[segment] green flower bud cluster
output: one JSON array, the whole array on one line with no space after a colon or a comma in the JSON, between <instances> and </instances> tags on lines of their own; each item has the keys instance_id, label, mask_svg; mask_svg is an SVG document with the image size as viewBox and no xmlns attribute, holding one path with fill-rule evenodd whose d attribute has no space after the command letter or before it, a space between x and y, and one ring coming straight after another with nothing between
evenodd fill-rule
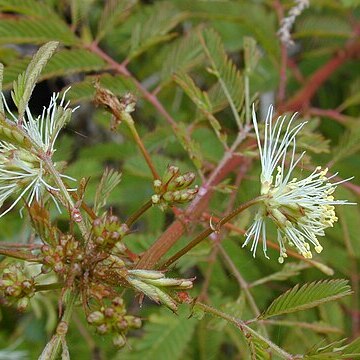
<instances>
[{"instance_id":1,"label":"green flower bud cluster","mask_svg":"<svg viewBox=\"0 0 360 360\"><path fill-rule=\"evenodd\" d=\"M2 275L0 279L0 292L5 298L7 306L8 305L16 304L18 311L24 311L29 303L30 299L35 293L35 283L34 278L27 277L22 266L19 264L12 264L3 270Z\"/></svg>"},{"instance_id":2,"label":"green flower bud cluster","mask_svg":"<svg viewBox=\"0 0 360 360\"><path fill-rule=\"evenodd\" d=\"M112 301L111 305L107 307L102 306L99 310L94 311L89 314L87 318L88 323L96 327L96 332L102 335L109 334L114 334L113 343L116 347L120 348L124 346L126 342L126 334L129 329L137 329L141 327L142 323L141 319L131 315L127 315L126 310L123 299L119 297L115 297Z\"/></svg>"},{"instance_id":3,"label":"green flower bud cluster","mask_svg":"<svg viewBox=\"0 0 360 360\"><path fill-rule=\"evenodd\" d=\"M154 186L155 193L152 197L152 203L160 206L161 209L166 209L167 206L176 203L185 203L190 201L194 199L198 191L198 186L189 189L189 186L194 182L195 178L195 174L191 172L188 172L181 175L178 167L169 165L161 180L159 179L154 180L153 186Z\"/></svg>"},{"instance_id":4,"label":"green flower bud cluster","mask_svg":"<svg viewBox=\"0 0 360 360\"><path fill-rule=\"evenodd\" d=\"M44 244L41 248L41 252L40 256L43 264L42 269L42 273L47 273L52 270L57 273L62 275L70 273L69 271L77 273L77 275L81 275L81 263L84 257L78 241L71 235L67 234L61 234L57 246L53 247Z\"/></svg>"},{"instance_id":5,"label":"green flower bud cluster","mask_svg":"<svg viewBox=\"0 0 360 360\"><path fill-rule=\"evenodd\" d=\"M133 269L135 270L128 270L125 278L132 287L143 293L157 303L161 303L169 307L172 311L176 312L177 308L177 304L173 297L169 295L168 290L186 290L192 288L194 278L186 279L166 278L163 272L159 271L151 270Z\"/></svg>"},{"instance_id":6,"label":"green flower bud cluster","mask_svg":"<svg viewBox=\"0 0 360 360\"><path fill-rule=\"evenodd\" d=\"M121 250L125 251L125 246L121 247L119 243L129 230L126 224L122 224L117 216L111 215L105 215L104 217L95 219L93 222L93 240L95 244L101 248L113 248L116 244L117 250L121 251Z\"/></svg>"}]
</instances>

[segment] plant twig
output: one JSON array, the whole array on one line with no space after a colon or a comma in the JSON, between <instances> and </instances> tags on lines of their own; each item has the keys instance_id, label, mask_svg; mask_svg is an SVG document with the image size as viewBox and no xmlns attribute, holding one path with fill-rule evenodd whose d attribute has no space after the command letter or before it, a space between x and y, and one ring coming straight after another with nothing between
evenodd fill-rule
<instances>
[{"instance_id":1,"label":"plant twig","mask_svg":"<svg viewBox=\"0 0 360 360\"><path fill-rule=\"evenodd\" d=\"M176 261L181 257L188 252L206 238L212 233L217 232L221 229L221 227L239 214L246 209L251 206L261 201L263 198L261 195L239 206L229 214L224 217L217 223L213 226L211 225L194 238L191 242L182 249L175 254L162 265L162 268L166 268Z\"/></svg>"},{"instance_id":2,"label":"plant twig","mask_svg":"<svg viewBox=\"0 0 360 360\"><path fill-rule=\"evenodd\" d=\"M247 325L246 323L239 319L225 313L212 307L200 302L195 302L195 306L201 309L205 312L215 316L223 319L233 324L245 334L250 334L264 342L273 350L284 359L291 360L296 358L296 356L291 355L274 343L265 337L261 335Z\"/></svg>"},{"instance_id":3,"label":"plant twig","mask_svg":"<svg viewBox=\"0 0 360 360\"><path fill-rule=\"evenodd\" d=\"M279 109L280 112L291 111L296 111L304 107L308 106L310 101L317 91L328 78L342 65L347 61L352 58L360 55L360 41L356 41L348 44L345 48L341 49L327 62L320 68L311 75L307 80L302 88L282 106Z\"/></svg>"},{"instance_id":4,"label":"plant twig","mask_svg":"<svg viewBox=\"0 0 360 360\"><path fill-rule=\"evenodd\" d=\"M0 248L0 255L2 255L14 258L31 262L39 262L39 260L36 256L35 258L31 253L26 253L22 251L9 249L4 249Z\"/></svg>"},{"instance_id":5,"label":"plant twig","mask_svg":"<svg viewBox=\"0 0 360 360\"><path fill-rule=\"evenodd\" d=\"M152 202L153 201L149 200L136 211L131 215L129 217L126 221L125 223L128 227L130 230L130 228L140 217L143 214L152 206Z\"/></svg>"}]
</instances>

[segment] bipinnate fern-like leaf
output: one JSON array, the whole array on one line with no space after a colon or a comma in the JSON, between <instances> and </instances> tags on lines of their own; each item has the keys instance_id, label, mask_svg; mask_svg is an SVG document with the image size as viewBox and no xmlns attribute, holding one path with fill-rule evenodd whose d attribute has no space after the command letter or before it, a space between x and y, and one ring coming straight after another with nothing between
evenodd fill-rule
<instances>
[{"instance_id":1,"label":"bipinnate fern-like leaf","mask_svg":"<svg viewBox=\"0 0 360 360\"><path fill-rule=\"evenodd\" d=\"M55 39L66 45L75 45L78 41L77 37L73 34L64 22L60 20L50 20L46 18L36 19L21 18L21 20L7 19L2 19L0 22L0 44L7 44L11 43L20 44L26 43L33 44L42 44Z\"/></svg>"},{"instance_id":2,"label":"bipinnate fern-like leaf","mask_svg":"<svg viewBox=\"0 0 360 360\"><path fill-rule=\"evenodd\" d=\"M33 57L28 66L25 72L20 74L17 81L14 82L14 88L12 93L12 97L14 102L18 108L19 118L22 118L24 114L34 88L43 69L54 52L58 46L58 42L54 41L51 41L41 47Z\"/></svg>"},{"instance_id":3,"label":"bipinnate fern-like leaf","mask_svg":"<svg viewBox=\"0 0 360 360\"><path fill-rule=\"evenodd\" d=\"M183 72L179 72L173 76L176 83L180 86L200 110L211 112L212 107L207 94L205 91L203 91L198 87L190 76Z\"/></svg>"},{"instance_id":4,"label":"bipinnate fern-like leaf","mask_svg":"<svg viewBox=\"0 0 360 360\"><path fill-rule=\"evenodd\" d=\"M304 359L309 360L328 360L332 359L336 360L341 359L360 359L360 337L358 337L348 344L344 346L346 339L342 339L334 341L329 344L313 349L307 354L304 357Z\"/></svg>"},{"instance_id":5,"label":"bipinnate fern-like leaf","mask_svg":"<svg viewBox=\"0 0 360 360\"><path fill-rule=\"evenodd\" d=\"M49 20L53 20L53 17L59 19L58 15L54 12L52 8L45 2L33 0L0 0L0 9L1 11L17 13L27 16L31 17L40 18L48 18Z\"/></svg>"},{"instance_id":6,"label":"bipinnate fern-like leaf","mask_svg":"<svg viewBox=\"0 0 360 360\"><path fill-rule=\"evenodd\" d=\"M131 11L136 4L137 0L110 0L105 3L100 19L98 23L98 29L96 37L96 41L100 41L104 36L116 26L127 18L131 13Z\"/></svg>"},{"instance_id":7,"label":"bipinnate fern-like leaf","mask_svg":"<svg viewBox=\"0 0 360 360\"><path fill-rule=\"evenodd\" d=\"M209 121L215 132L220 141L224 144L226 143L226 134L222 132L222 128L219 122L212 113L212 105L206 92L201 90L195 83L190 76L184 73L176 73L174 77L175 82L180 86L203 114Z\"/></svg>"},{"instance_id":8,"label":"bipinnate fern-like leaf","mask_svg":"<svg viewBox=\"0 0 360 360\"><path fill-rule=\"evenodd\" d=\"M106 205L109 196L113 189L120 183L121 179L121 173L118 172L112 169L106 168L105 172L104 172L96 191L95 195L94 204L94 210L95 214L99 214L100 209Z\"/></svg>"},{"instance_id":9,"label":"bipinnate fern-like leaf","mask_svg":"<svg viewBox=\"0 0 360 360\"><path fill-rule=\"evenodd\" d=\"M333 149L333 157L331 161L332 164L339 161L344 159L360 150L360 129L357 124L353 126L348 130L344 132L340 138L338 145Z\"/></svg>"},{"instance_id":10,"label":"bipinnate fern-like leaf","mask_svg":"<svg viewBox=\"0 0 360 360\"><path fill-rule=\"evenodd\" d=\"M213 29L206 29L201 33L199 33L199 38L204 50L204 51L210 62L210 66L209 71L217 77L220 83L224 93L224 95L227 99L231 107L234 107L233 111L239 111L243 103L244 95L244 88L242 75L236 66L228 56L223 45L221 38Z\"/></svg>"},{"instance_id":11,"label":"bipinnate fern-like leaf","mask_svg":"<svg viewBox=\"0 0 360 360\"><path fill-rule=\"evenodd\" d=\"M283 266L279 271L259 279L255 281L251 284L251 287L258 286L271 281L283 281L295 276L299 275L302 270L309 268L309 265L306 263L300 262L298 263L288 263Z\"/></svg>"},{"instance_id":12,"label":"bipinnate fern-like leaf","mask_svg":"<svg viewBox=\"0 0 360 360\"><path fill-rule=\"evenodd\" d=\"M178 39L172 44L163 50L166 51L166 56L161 66L161 75L162 80L166 82L170 79L172 75L178 72L185 72L197 64L203 59L204 55L202 51L202 48L195 30L185 35L181 38Z\"/></svg>"},{"instance_id":13,"label":"bipinnate fern-like leaf","mask_svg":"<svg viewBox=\"0 0 360 360\"><path fill-rule=\"evenodd\" d=\"M248 344L251 358L251 360L267 360L271 359L271 355L269 351L267 351L269 347L265 342L255 336L248 334L249 335L245 337Z\"/></svg>"},{"instance_id":14,"label":"bipinnate fern-like leaf","mask_svg":"<svg viewBox=\"0 0 360 360\"><path fill-rule=\"evenodd\" d=\"M270 317L299 311L311 308L327 302L335 300L351 294L352 292L347 280L341 279L337 279L335 280L330 280L308 283L301 286L299 284L278 297L270 305L259 317L259 319L265 319Z\"/></svg>"},{"instance_id":15,"label":"bipinnate fern-like leaf","mask_svg":"<svg viewBox=\"0 0 360 360\"><path fill-rule=\"evenodd\" d=\"M133 59L154 45L172 38L176 35L169 32L187 16L186 13L178 11L171 3L165 2L160 2L151 7L148 12L140 13L136 23L132 30L132 34L130 42L130 47L128 59Z\"/></svg>"},{"instance_id":16,"label":"bipinnate fern-like leaf","mask_svg":"<svg viewBox=\"0 0 360 360\"><path fill-rule=\"evenodd\" d=\"M38 80L40 81L59 76L65 76L70 74L97 71L107 68L106 67L105 63L101 58L87 50L81 49L62 49L55 53L39 76ZM17 77L17 74L25 70L28 59L21 59L8 66L4 78L4 88L8 88Z\"/></svg>"},{"instance_id":17,"label":"bipinnate fern-like leaf","mask_svg":"<svg viewBox=\"0 0 360 360\"><path fill-rule=\"evenodd\" d=\"M158 314L151 314L144 327L144 336L136 342L131 340L127 351L122 351L116 359L127 360L149 359L164 360L177 360L182 358L186 349L192 338L197 322L195 318L188 318L188 314L180 309L178 316L174 316L168 312L162 311Z\"/></svg>"}]
</instances>

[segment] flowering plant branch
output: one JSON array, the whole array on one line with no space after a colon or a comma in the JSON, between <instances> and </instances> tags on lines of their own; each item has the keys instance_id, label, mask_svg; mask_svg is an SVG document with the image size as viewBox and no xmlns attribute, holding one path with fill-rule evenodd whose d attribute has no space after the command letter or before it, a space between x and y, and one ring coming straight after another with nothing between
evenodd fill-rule
<instances>
[{"instance_id":1,"label":"flowering plant branch","mask_svg":"<svg viewBox=\"0 0 360 360\"><path fill-rule=\"evenodd\" d=\"M175 76L201 109L200 120L184 129L165 108L157 96L162 84L151 91L126 68L133 58L129 55L123 63L119 63L100 48L99 39L78 39L81 47L105 63L107 69L130 79L137 90L166 120L196 164L196 150L191 133L205 117L222 143L222 159L215 165L204 162L198 167L201 183L196 185L197 180L194 171L182 172L181 167L170 163L164 171L153 158L151 149L138 133L139 125L134 114L136 99L130 92L119 98L99 80L96 84L95 104L108 110L114 116L110 127L113 132L126 126L150 173L149 191L144 193L142 205L129 214L121 207L109 207L110 192L120 189L121 173L109 168L102 175L93 201L88 199L88 179L76 179L67 175L65 165L53 160L61 130L70 122L75 110L65 100L68 91L52 96L49 106L36 118L28 104L41 73L58 46L58 42L51 42L40 48L13 86L12 98L17 111L13 111L11 102L2 93L0 99L0 193L1 217L11 213L22 203L31 221L36 245L22 248L0 246L0 254L8 258L1 263L0 288L0 301L23 311L45 292L56 295L59 303L59 320L54 334L43 350L40 359L55 359L61 351L63 359L70 358L66 335L75 309L82 305L85 323L101 337L108 336L116 348L125 348L131 332L142 327L143 319L128 312L128 302L142 304L146 298L177 313L182 303L192 306L192 315L199 310L218 316L236 326L245 337L253 355L257 346L287 359L297 358L270 340L271 333L265 325L287 323L263 320L268 317L308 308L351 294L346 281L338 280L295 286L277 299L263 313L252 292L252 286L268 282L267 278L251 283L244 278L231 254L226 250L227 240L220 231L224 228L241 232L240 228L229 221L242 221L250 216L249 207L256 207L255 218L245 234L244 246L251 245L250 251L254 257L261 242L264 255L268 260L268 246L279 249L278 262L282 264L288 255L313 265L328 275L334 271L322 263L311 260L313 247L317 254L324 250L318 239L337 221L335 206L349 204L346 200L335 200L333 194L337 186L351 179L334 182L336 174L327 177L327 171L318 167L306 177L299 180L293 175L305 157L304 153L297 155L296 143L306 123L295 124L295 115L289 120L284 116L274 120L273 108L269 107L265 122L259 122L253 105L252 125L250 103L257 98L250 92L250 81L256 61L256 41L245 41L246 69L243 94L237 99L234 94L242 93L242 76L232 61L220 47L219 37L212 31L202 33L199 29L197 35L211 67L208 72L216 77L219 87L212 92L202 91L190 77ZM189 252L213 234L213 258L220 254L228 271L235 276L242 293L235 303L248 302L255 319L246 321L194 300L189 291L197 284L196 273L188 272L186 276L167 275L174 270L173 264L182 258L191 259ZM208 207L217 190L230 189L221 183L231 172L237 172L236 187L256 165L254 147L257 142L261 165L259 196L240 195L251 199L235 207L236 190L232 189L232 198L225 213L217 217L208 214ZM146 232L146 238L158 236L154 243L139 250L130 235L144 230L143 219L162 212L173 222L161 235ZM223 99L213 108L210 99L213 95L224 96L238 129L230 144L226 143L222 125L215 115L217 108L224 109ZM183 247L168 255L179 244L179 240L197 221L205 219L208 226ZM292 100L285 103L286 55L284 46L282 52L282 82L278 99L291 109ZM283 25L288 35L295 18L303 9L290 11ZM330 72L317 76L317 84L304 95L309 100ZM211 270L199 298L208 300ZM65 224L57 221L54 207L65 214ZM298 274L279 270L278 279ZM271 226L277 234L277 244L269 241L272 237ZM358 53L356 49L350 50L345 59ZM343 59L328 66L335 70ZM322 299L316 291L317 287L325 294ZM77 188L68 186L68 182L77 182ZM36 267L35 273L30 272L30 263ZM220 55L214 55L214 42ZM189 204L185 210L179 210L185 204ZM124 213L123 222L118 215Z\"/></svg>"}]
</instances>

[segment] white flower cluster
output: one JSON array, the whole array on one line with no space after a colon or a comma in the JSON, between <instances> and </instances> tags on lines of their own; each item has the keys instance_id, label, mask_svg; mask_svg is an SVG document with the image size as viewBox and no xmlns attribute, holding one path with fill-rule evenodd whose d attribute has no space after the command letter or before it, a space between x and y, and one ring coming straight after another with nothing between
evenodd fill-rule
<instances>
[{"instance_id":1,"label":"white flower cluster","mask_svg":"<svg viewBox=\"0 0 360 360\"><path fill-rule=\"evenodd\" d=\"M30 149L26 147L21 147L18 141L11 142L11 136L6 137L0 141L0 207L9 197L14 197L12 203L5 211L0 214L0 217L12 210L21 199L24 199L29 206L35 199L38 203L45 191L48 191L59 210L57 202L51 192L60 190L49 184L47 177L47 173L42 156L51 157L55 151L54 145L60 131L66 123L70 120L71 114L74 110L68 108L69 103L64 105L66 91L58 106L57 102L59 95L54 93L49 104L48 108L44 108L42 115L34 118L27 106L26 110L26 114L23 119L19 119L11 112L3 94L1 93L2 101L10 118L2 119L0 126L8 126L7 133L13 133L15 138L25 138L32 145ZM75 180L64 175L59 176ZM16 136L17 131L21 136Z\"/></svg>"},{"instance_id":2,"label":"white flower cluster","mask_svg":"<svg viewBox=\"0 0 360 360\"><path fill-rule=\"evenodd\" d=\"M279 117L273 126L272 121L274 107L270 106L265 123L264 139L261 141L255 112L253 108L253 122L259 148L262 171L260 179L261 183L261 194L264 198L252 224L246 234L245 246L252 241L251 249L254 257L260 238L263 244L263 251L267 259L266 230L266 218L270 218L277 228L277 238L280 248L279 262L282 263L287 256L285 243L296 248L299 253L306 258L312 258L310 243L314 246L315 252L320 253L323 249L316 237L325 235L324 230L332 226L337 220L334 205L341 204L350 204L345 200L334 200L333 194L337 185L349 179L334 183L329 182L336 174L326 178L327 169L323 170L318 166L307 178L300 180L296 178L291 179L292 172L305 153L304 151L295 161L296 136L306 123L301 123L294 127L290 127L297 113L294 114L286 126L285 133L282 135L286 117ZM287 155L292 146L290 164L286 164Z\"/></svg>"}]
</instances>

